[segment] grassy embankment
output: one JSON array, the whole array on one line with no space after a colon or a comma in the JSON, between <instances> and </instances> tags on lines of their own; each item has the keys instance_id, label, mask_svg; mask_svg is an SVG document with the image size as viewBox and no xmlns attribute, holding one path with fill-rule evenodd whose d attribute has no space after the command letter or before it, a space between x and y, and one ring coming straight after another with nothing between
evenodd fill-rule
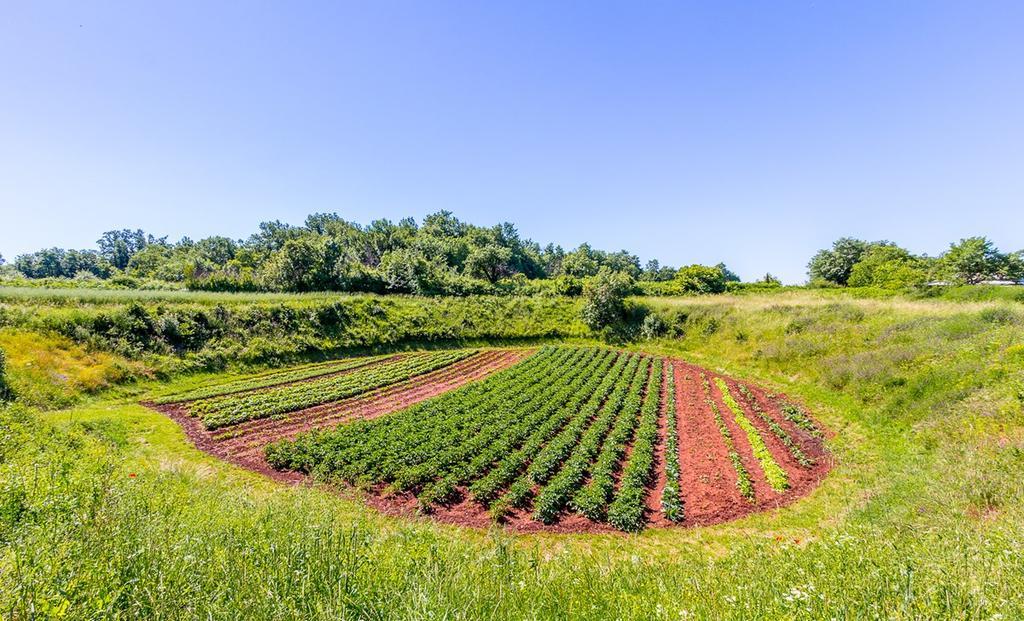
<instances>
[{"instance_id":1,"label":"grassy embankment","mask_svg":"<svg viewBox=\"0 0 1024 621\"><path fill-rule=\"evenodd\" d=\"M15 618L58 616L69 618L700 618L1020 618L1024 613L1024 423L1024 308L1007 304L837 297L834 293L786 292L773 295L648 300L670 320L674 335L634 347L679 356L799 397L837 436L829 443L840 464L809 498L788 508L705 529L646 530L641 536L509 536L382 518L352 499L319 489L286 488L192 450L173 423L122 398L96 396L80 407L45 413L19 406L6 409L0 435L0 613ZM36 322L8 324L11 334L61 332L46 327L47 305ZM141 353L130 364L148 364L174 353ZM92 314L101 310L74 306L65 312ZM23 375L12 363L14 384Z\"/></svg>"}]
</instances>

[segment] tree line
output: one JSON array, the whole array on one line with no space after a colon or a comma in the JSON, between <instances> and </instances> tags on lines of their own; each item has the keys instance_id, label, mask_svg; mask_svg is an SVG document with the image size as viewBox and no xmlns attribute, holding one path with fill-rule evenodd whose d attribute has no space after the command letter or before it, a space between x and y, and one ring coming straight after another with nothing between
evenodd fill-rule
<instances>
[{"instance_id":1,"label":"tree line","mask_svg":"<svg viewBox=\"0 0 1024 621\"><path fill-rule=\"evenodd\" d=\"M381 219L362 226L332 213L311 214L300 227L276 221L260 223L258 231L242 241L216 235L196 241L186 237L175 243L139 230L106 231L92 250L49 248L18 256L6 270L11 275L32 279L53 278L112 281L125 286L145 286L146 282L177 283L191 289L219 291L339 291L433 295L461 295L506 293L579 295L585 282L603 270L640 283L661 283L660 291L718 293L740 279L725 266L690 266L680 269L662 265L654 259L641 266L638 256L625 250L610 252L595 249L585 243L569 251L555 244L542 245L522 237L510 222L484 228L458 220L451 212L443 211L426 216L420 224L410 217L397 222Z\"/></svg>"},{"instance_id":2,"label":"tree line","mask_svg":"<svg viewBox=\"0 0 1024 621\"><path fill-rule=\"evenodd\" d=\"M970 237L951 244L940 256L916 255L892 242L886 241L869 242L844 236L835 241L831 248L821 250L814 255L807 266L812 285L855 287L875 287L887 289L904 289L928 284L937 285L953 284L974 285L987 282L1018 283L1024 278L1024 251L1003 253L987 237Z\"/></svg>"},{"instance_id":3,"label":"tree line","mask_svg":"<svg viewBox=\"0 0 1024 621\"><path fill-rule=\"evenodd\" d=\"M711 294L736 289L776 288L782 284L769 273L755 283L745 283L723 264L670 267L653 260L642 265L637 255L624 250L611 252L595 249L585 243L569 251L554 243L544 246L520 236L514 225L506 222L486 228L461 221L449 211L440 211L422 219L376 220L367 225L350 222L333 213L313 213L299 227L277 221L260 223L258 231L242 241L216 235L195 241L187 237L173 243L140 230L127 229L104 232L93 249L49 248L17 256L8 266L0 255L0 278L68 279L127 287L174 286L207 291L335 291L432 295L514 294L580 295L586 284L601 274L618 276L631 292L650 295ZM1002 253L987 237L969 237L953 244L940 256L917 255L889 241L871 242L844 236L814 255L807 266L811 285L903 289L929 284L976 284L990 281L1017 282L1024 278L1024 251Z\"/></svg>"}]
</instances>

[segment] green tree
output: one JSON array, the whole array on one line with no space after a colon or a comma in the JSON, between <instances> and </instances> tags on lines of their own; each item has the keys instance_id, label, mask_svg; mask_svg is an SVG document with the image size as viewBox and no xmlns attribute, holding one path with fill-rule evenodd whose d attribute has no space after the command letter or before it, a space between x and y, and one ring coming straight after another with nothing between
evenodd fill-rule
<instances>
[{"instance_id":1,"label":"green tree","mask_svg":"<svg viewBox=\"0 0 1024 621\"><path fill-rule=\"evenodd\" d=\"M939 258L939 268L944 277L968 284L976 284L982 281L992 279L1014 279L1016 269L1015 260L999 252L992 242L984 237L970 237L951 244L950 249Z\"/></svg>"},{"instance_id":2,"label":"green tree","mask_svg":"<svg viewBox=\"0 0 1024 621\"><path fill-rule=\"evenodd\" d=\"M436 269L424 255L415 249L409 248L403 248L386 253L382 259L379 268L379 274L388 292L424 294L434 292L438 280L434 273Z\"/></svg>"},{"instance_id":3,"label":"green tree","mask_svg":"<svg viewBox=\"0 0 1024 621\"><path fill-rule=\"evenodd\" d=\"M105 232L97 242L100 256L117 269L123 270L127 267L132 256L143 250L147 245L157 243L166 243L166 238L157 239L141 230L124 229Z\"/></svg>"},{"instance_id":4,"label":"green tree","mask_svg":"<svg viewBox=\"0 0 1024 621\"><path fill-rule=\"evenodd\" d=\"M684 293L714 294L726 291L726 276L720 268L695 264L678 269L676 276L676 281Z\"/></svg>"},{"instance_id":5,"label":"green tree","mask_svg":"<svg viewBox=\"0 0 1024 621\"><path fill-rule=\"evenodd\" d=\"M585 324L595 331L599 331L620 326L626 320L626 297L632 294L635 285L633 279L629 275L622 272L615 272L607 267L602 267L595 276L588 280L584 287L583 295L584 301L581 312L581 317Z\"/></svg>"},{"instance_id":6,"label":"green tree","mask_svg":"<svg viewBox=\"0 0 1024 621\"><path fill-rule=\"evenodd\" d=\"M741 282L741 278L737 274L733 272L726 266L724 262L721 262L715 266L721 270L724 276L725 282Z\"/></svg>"},{"instance_id":7,"label":"green tree","mask_svg":"<svg viewBox=\"0 0 1024 621\"><path fill-rule=\"evenodd\" d=\"M1006 277L1017 282L1024 280L1024 250L1009 254L1006 259Z\"/></svg>"},{"instance_id":8,"label":"green tree","mask_svg":"<svg viewBox=\"0 0 1024 621\"><path fill-rule=\"evenodd\" d=\"M325 277L325 273L328 269L325 262L324 246L321 240L311 236L287 240L282 247L271 256L265 267L265 279L272 287L287 291L303 292L323 290L328 283L330 277Z\"/></svg>"},{"instance_id":9,"label":"green tree","mask_svg":"<svg viewBox=\"0 0 1024 621\"><path fill-rule=\"evenodd\" d=\"M105 278L109 276L112 270L111 266L94 251L54 248L50 248L16 257L14 267L25 276L29 278L70 278L84 272L100 278Z\"/></svg>"},{"instance_id":10,"label":"green tree","mask_svg":"<svg viewBox=\"0 0 1024 621\"><path fill-rule=\"evenodd\" d=\"M809 274L812 280L821 280L844 286L848 283L849 278L854 266L871 244L867 242L849 237L843 237L834 242L831 250L821 250L813 256L808 265Z\"/></svg>"},{"instance_id":11,"label":"green tree","mask_svg":"<svg viewBox=\"0 0 1024 621\"><path fill-rule=\"evenodd\" d=\"M597 275L600 265L597 254L588 244L584 243L574 250L565 255L561 262L561 271L566 275L581 278Z\"/></svg>"},{"instance_id":12,"label":"green tree","mask_svg":"<svg viewBox=\"0 0 1024 621\"><path fill-rule=\"evenodd\" d=\"M253 250L261 258L261 262L267 260L271 254L281 249L287 241L301 237L305 233L303 229L276 220L271 222L262 222L259 226L260 231L250 236L245 245Z\"/></svg>"},{"instance_id":13,"label":"green tree","mask_svg":"<svg viewBox=\"0 0 1024 621\"><path fill-rule=\"evenodd\" d=\"M220 236L213 236L201 240L195 243L193 250L200 258L216 266L221 266L234 259L238 249L238 244L233 240L229 238Z\"/></svg>"},{"instance_id":14,"label":"green tree","mask_svg":"<svg viewBox=\"0 0 1024 621\"><path fill-rule=\"evenodd\" d=\"M472 248L466 260L465 270L471 277L487 279L492 285L502 278L512 273L509 264L513 254L511 249L492 244Z\"/></svg>"},{"instance_id":15,"label":"green tree","mask_svg":"<svg viewBox=\"0 0 1024 621\"><path fill-rule=\"evenodd\" d=\"M614 253L609 253L604 256L602 264L614 271L626 273L632 278L638 278L642 272L638 256L628 253L625 249Z\"/></svg>"},{"instance_id":16,"label":"green tree","mask_svg":"<svg viewBox=\"0 0 1024 621\"><path fill-rule=\"evenodd\" d=\"M872 244L862 255L851 271L847 284L853 287L878 287L888 289L901 289L923 283L928 278L925 262L904 249L890 243Z\"/></svg>"}]
</instances>

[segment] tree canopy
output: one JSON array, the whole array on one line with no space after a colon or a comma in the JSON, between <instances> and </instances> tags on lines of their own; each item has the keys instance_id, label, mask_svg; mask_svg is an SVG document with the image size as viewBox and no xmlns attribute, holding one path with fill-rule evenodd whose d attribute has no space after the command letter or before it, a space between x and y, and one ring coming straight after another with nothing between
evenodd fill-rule
<instances>
[{"instance_id":1,"label":"tree canopy","mask_svg":"<svg viewBox=\"0 0 1024 621\"><path fill-rule=\"evenodd\" d=\"M555 244L542 245L521 236L513 224L505 222L489 227L465 223L446 210L427 215L419 225L412 217L395 222L381 218L364 225L346 220L336 213L311 213L300 227L278 221L263 222L247 240L213 236L195 241L186 237L174 244L140 230L124 229L105 232L92 250L46 249L16 257L13 267L27 278L111 278L180 283L195 289L309 291L326 290L437 295L461 295L479 293L535 292L539 286L558 294L580 295L585 280L595 277L602 269L637 280L659 282L674 280L677 271L652 259L643 268L638 257L626 250L603 251L584 243L569 251Z\"/></svg>"},{"instance_id":2,"label":"tree canopy","mask_svg":"<svg viewBox=\"0 0 1024 621\"><path fill-rule=\"evenodd\" d=\"M867 242L851 238L842 238L836 241L831 249L822 250L815 254L808 266L812 282L843 286L900 289L932 282L972 285L987 281L1019 282L1024 276L1024 252L1004 253L998 250L992 241L984 237L970 237L951 244L945 252L937 257L915 254L889 241Z\"/></svg>"}]
</instances>

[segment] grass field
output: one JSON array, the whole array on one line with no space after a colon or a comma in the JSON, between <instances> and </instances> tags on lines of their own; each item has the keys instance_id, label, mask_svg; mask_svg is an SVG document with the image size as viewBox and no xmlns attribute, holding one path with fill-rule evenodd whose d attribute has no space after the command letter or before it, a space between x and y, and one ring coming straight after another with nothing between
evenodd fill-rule
<instances>
[{"instance_id":1,"label":"grass field","mask_svg":"<svg viewBox=\"0 0 1024 621\"><path fill-rule=\"evenodd\" d=\"M3 409L0 440L0 612L8 618L293 618L414 619L551 618L1014 619L1024 615L1024 310L1009 302L855 298L808 292L647 300L670 326L670 336L622 347L628 352L666 357L706 368L711 391L720 391L716 376L790 396L834 434L826 443L837 465L809 495L788 506L711 526L644 529L643 533L520 534L439 524L432 518L384 517L352 489L285 485L194 449L177 422L136 402L144 392L167 394L195 387L198 378L137 385L132 394L70 387L80 398L74 407L45 412L19 404ZM719 411L736 442L750 441L728 402ZM12 384L33 385L22 363L11 365ZM768 443L772 441L752 409L741 409ZM732 397L742 408L745 395L737 388ZM9 326L19 336L30 328Z\"/></svg>"}]
</instances>

